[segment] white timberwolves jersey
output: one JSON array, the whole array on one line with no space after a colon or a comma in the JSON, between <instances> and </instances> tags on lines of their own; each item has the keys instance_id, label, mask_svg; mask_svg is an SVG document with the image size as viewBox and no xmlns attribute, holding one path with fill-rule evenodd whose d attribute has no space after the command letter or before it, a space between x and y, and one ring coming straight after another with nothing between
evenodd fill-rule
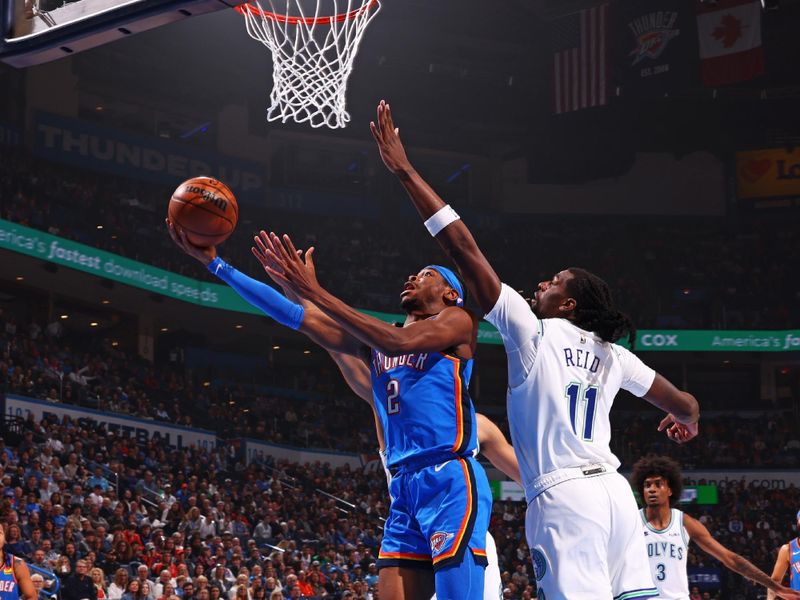
<instances>
[{"instance_id":1,"label":"white timberwolves jersey","mask_svg":"<svg viewBox=\"0 0 800 600\"><path fill-rule=\"evenodd\" d=\"M683 525L683 512L676 509L671 509L671 519L669 525L663 530L656 530L648 523L644 508L640 511L644 525L644 535L654 583L659 591L658 599L669 600L689 600L689 591L687 575L687 555L690 538Z\"/></svg>"},{"instance_id":2,"label":"white timberwolves jersey","mask_svg":"<svg viewBox=\"0 0 800 600\"><path fill-rule=\"evenodd\" d=\"M510 431L528 501L557 481L554 472L563 469L603 463L616 470L620 463L610 449L611 429L609 415L614 398L620 389L626 389L638 397L648 393L656 373L629 351L621 346L603 341L593 333L580 329L565 319L538 319L525 299L504 283L497 304L485 318L501 332L507 354L509 387L507 400Z\"/></svg>"}]
</instances>

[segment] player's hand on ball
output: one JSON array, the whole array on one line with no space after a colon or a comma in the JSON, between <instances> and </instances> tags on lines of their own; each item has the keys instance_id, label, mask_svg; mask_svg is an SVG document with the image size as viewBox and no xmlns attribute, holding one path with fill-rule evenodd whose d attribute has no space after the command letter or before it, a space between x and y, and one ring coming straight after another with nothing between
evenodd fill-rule
<instances>
[{"instance_id":1,"label":"player's hand on ball","mask_svg":"<svg viewBox=\"0 0 800 600\"><path fill-rule=\"evenodd\" d=\"M669 414L659 423L658 431L664 431L669 438L680 444L687 442L697 436L699 432L699 422L688 424L683 424L678 422L673 415Z\"/></svg>"},{"instance_id":2,"label":"player's hand on ball","mask_svg":"<svg viewBox=\"0 0 800 600\"><path fill-rule=\"evenodd\" d=\"M168 219L166 219L167 228L170 236L177 246L188 255L207 265L215 259L217 255L215 246L201 247L191 244L188 240L184 231L176 226Z\"/></svg>"},{"instance_id":3,"label":"player's hand on ball","mask_svg":"<svg viewBox=\"0 0 800 600\"><path fill-rule=\"evenodd\" d=\"M292 291L300 297L309 298L319 291L320 287L317 280L313 258L314 248L309 248L304 255L294 247L292 240L286 233L281 240L276 234L270 233L268 240L269 244L257 241L258 252L254 249L257 259L261 252L265 259L262 264L269 275L277 284Z\"/></svg>"},{"instance_id":4,"label":"player's hand on ball","mask_svg":"<svg viewBox=\"0 0 800 600\"><path fill-rule=\"evenodd\" d=\"M377 117L376 122L370 122L370 128L373 136L378 145L381 157L385 165L392 173L397 174L410 171L412 167L408 159L399 135L399 129L394 125L389 105L382 99L377 108Z\"/></svg>"}]
</instances>

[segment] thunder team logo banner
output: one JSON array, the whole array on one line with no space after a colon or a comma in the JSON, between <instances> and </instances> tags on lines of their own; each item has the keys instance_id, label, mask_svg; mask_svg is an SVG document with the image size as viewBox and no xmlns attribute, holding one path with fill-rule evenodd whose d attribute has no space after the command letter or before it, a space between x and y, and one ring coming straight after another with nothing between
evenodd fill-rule
<instances>
[{"instance_id":1,"label":"thunder team logo banner","mask_svg":"<svg viewBox=\"0 0 800 600\"><path fill-rule=\"evenodd\" d=\"M614 5L613 18L613 66L614 82L619 85L622 95L662 96L673 92L699 84L699 64L695 13L689 3L676 0L658 0L654 2L642 2L638 0L622 0Z\"/></svg>"}]
</instances>

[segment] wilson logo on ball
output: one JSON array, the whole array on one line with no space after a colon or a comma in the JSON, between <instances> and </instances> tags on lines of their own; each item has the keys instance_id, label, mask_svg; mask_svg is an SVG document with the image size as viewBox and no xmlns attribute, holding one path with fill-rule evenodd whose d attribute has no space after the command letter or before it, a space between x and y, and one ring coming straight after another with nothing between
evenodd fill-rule
<instances>
[{"instance_id":1,"label":"wilson logo on ball","mask_svg":"<svg viewBox=\"0 0 800 600\"><path fill-rule=\"evenodd\" d=\"M196 193L202 196L206 201L211 203L223 211L227 211L228 202L222 198L216 196L209 190L194 186L187 186L185 191L192 193Z\"/></svg>"}]
</instances>

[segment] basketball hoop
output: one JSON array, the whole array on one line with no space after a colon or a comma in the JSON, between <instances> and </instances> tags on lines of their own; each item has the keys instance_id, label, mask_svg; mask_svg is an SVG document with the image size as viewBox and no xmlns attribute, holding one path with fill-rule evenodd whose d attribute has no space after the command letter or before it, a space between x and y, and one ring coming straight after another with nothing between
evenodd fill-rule
<instances>
[{"instance_id":1,"label":"basketball hoop","mask_svg":"<svg viewBox=\"0 0 800 600\"><path fill-rule=\"evenodd\" d=\"M382 0L285 0L285 11L275 11L274 0L268 0L271 10L264 10L257 1L237 6L236 10L244 16L248 34L270 49L273 61L273 85L267 117L268 121L308 123L313 127L343 128L351 120L346 108L346 89L360 41L367 26L380 9ZM307 8L316 3L313 15L303 10L304 1ZM332 6L332 11L325 15L323 7L326 3Z\"/></svg>"}]
</instances>

